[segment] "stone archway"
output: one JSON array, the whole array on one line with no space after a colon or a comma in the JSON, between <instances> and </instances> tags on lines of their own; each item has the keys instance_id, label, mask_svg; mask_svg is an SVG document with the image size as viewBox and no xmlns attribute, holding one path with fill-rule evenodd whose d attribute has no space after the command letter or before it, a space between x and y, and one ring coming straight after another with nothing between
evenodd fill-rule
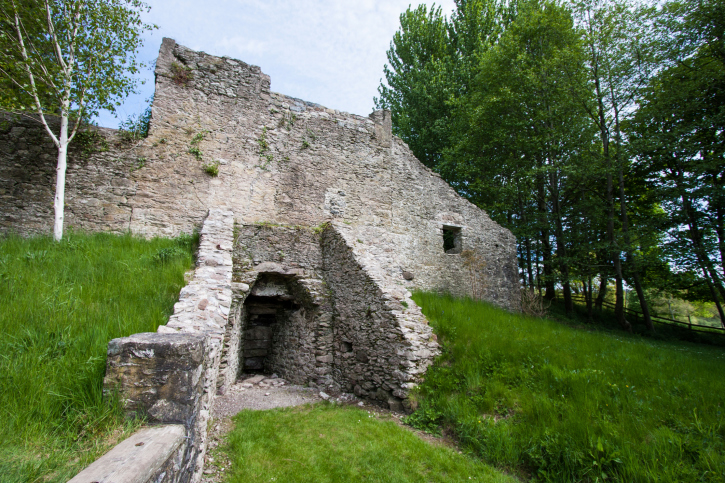
<instances>
[{"instance_id":1,"label":"stone archway","mask_svg":"<svg viewBox=\"0 0 725 483\"><path fill-rule=\"evenodd\" d=\"M317 323L319 312L319 306L315 304L304 285L294 276L277 273L260 273L257 278L244 302L241 338L240 361L241 372L270 374L275 373L292 383L303 384L315 379L316 375Z\"/></svg>"}]
</instances>

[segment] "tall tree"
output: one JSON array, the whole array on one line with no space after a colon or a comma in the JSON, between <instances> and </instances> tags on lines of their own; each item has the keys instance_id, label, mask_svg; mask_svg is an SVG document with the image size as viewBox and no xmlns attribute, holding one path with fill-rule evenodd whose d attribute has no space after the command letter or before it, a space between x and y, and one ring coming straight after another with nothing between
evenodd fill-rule
<instances>
[{"instance_id":1,"label":"tall tree","mask_svg":"<svg viewBox=\"0 0 725 483\"><path fill-rule=\"evenodd\" d=\"M723 269L725 261L725 70L725 3L721 0L703 0L694 2L673 2L667 5L661 16L661 25L665 28L659 44L665 67L648 85L629 131L651 181L659 191L670 217L668 250L676 267L698 273L706 286L725 326L725 287Z\"/></svg>"},{"instance_id":2,"label":"tall tree","mask_svg":"<svg viewBox=\"0 0 725 483\"><path fill-rule=\"evenodd\" d=\"M459 141L447 158L457 171L455 178L467 179L466 194L505 225L510 226L519 237L526 239L535 232L540 241L548 296L553 297L553 282L559 282L563 289L567 311L573 310L570 284L572 263L569 219L582 181L583 162L588 156L592 133L586 113L573 94L585 95L586 83L583 76L581 44L569 11L553 2L533 1L521 2L518 15L502 35L498 43L482 55L478 74L467 95L461 98L456 112Z\"/></svg>"},{"instance_id":3,"label":"tall tree","mask_svg":"<svg viewBox=\"0 0 725 483\"><path fill-rule=\"evenodd\" d=\"M65 186L68 146L75 136L84 119L88 119L103 109L114 111L119 99L134 91L137 81L133 76L141 66L135 55L142 42L142 33L154 27L143 22L139 14L149 7L139 0L3 0L0 28L0 69L6 80L13 85L15 94L5 104L23 113L34 112L58 150L54 204L54 239L61 240L63 233ZM46 117L50 113L60 117L59 132L54 132Z\"/></svg>"},{"instance_id":4,"label":"tall tree","mask_svg":"<svg viewBox=\"0 0 725 483\"><path fill-rule=\"evenodd\" d=\"M624 310L624 278L622 264L622 252L634 264L625 182L625 176L629 163L624 146L622 123L635 106L639 90L648 80L652 66L648 52L648 43L643 37L643 33L648 31L648 17L646 9L636 7L626 0L582 0L576 4L577 22L582 29L587 52L586 65L593 88L593 96L582 99L588 110L591 119L598 127L605 181L604 197L607 205L607 234L610 256L613 264L616 290L615 315L620 325L630 331L631 324L626 320ZM632 277L644 314L645 322L649 330L653 329L637 266L632 266ZM619 210L615 205L619 198Z\"/></svg>"},{"instance_id":5,"label":"tall tree","mask_svg":"<svg viewBox=\"0 0 725 483\"><path fill-rule=\"evenodd\" d=\"M384 67L385 81L378 87L379 96L373 100L377 109L391 109L394 133L402 138L423 163L446 176L440 165L443 150L451 144L451 129L452 101L464 93L476 72L477 56L492 45L506 26L515 15L518 0L456 0L456 10L449 19L444 16L440 7L420 5L414 9L410 8L400 16L400 28L395 34L387 53L388 63Z\"/></svg>"}]
</instances>

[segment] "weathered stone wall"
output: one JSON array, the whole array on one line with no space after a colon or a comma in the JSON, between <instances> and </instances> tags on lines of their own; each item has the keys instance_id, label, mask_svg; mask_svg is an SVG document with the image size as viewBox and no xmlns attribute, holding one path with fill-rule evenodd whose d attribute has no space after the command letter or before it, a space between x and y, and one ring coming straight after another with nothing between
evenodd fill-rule
<instances>
[{"instance_id":1,"label":"weathered stone wall","mask_svg":"<svg viewBox=\"0 0 725 483\"><path fill-rule=\"evenodd\" d=\"M277 372L291 382L299 384L311 383L326 387L334 384L331 378L332 324L332 301L329 296L329 290L323 279L323 262L320 241L320 228L297 226L277 226L266 224L238 225L234 251L234 281L250 288L248 292L241 292L235 296L235 302L244 306L242 339L250 340L249 333L257 330L248 323L253 314L249 313L246 297L260 301L267 297L276 297L277 301L292 304L289 308L282 308L277 312L278 322L272 337L266 370L270 372ZM242 359L246 359L244 346L238 355Z\"/></svg>"},{"instance_id":2,"label":"weathered stone wall","mask_svg":"<svg viewBox=\"0 0 725 483\"><path fill-rule=\"evenodd\" d=\"M400 410L410 389L415 386L438 351L438 345L432 332L419 308L410 298L411 293L376 281L358 259L338 227L331 225L323 234L323 249L326 280L333 293L334 307L334 372L333 377L344 390L366 398L378 400L389 405L391 409Z\"/></svg>"},{"instance_id":3,"label":"weathered stone wall","mask_svg":"<svg viewBox=\"0 0 725 483\"><path fill-rule=\"evenodd\" d=\"M242 345L239 356L243 360L265 358L247 370L275 372L291 382L315 385L330 391L354 392L359 396L380 402L394 409L402 409L405 398L438 352L438 346L427 322L405 288L387 279L376 281L358 261L353 250L339 230L347 225L335 223L316 227L258 224L237 226L234 253L234 281L245 289L236 294L234 304L242 306ZM254 325L255 317L274 317L278 320L270 327ZM289 306L272 309L272 300Z\"/></svg>"},{"instance_id":4,"label":"weathered stone wall","mask_svg":"<svg viewBox=\"0 0 725 483\"><path fill-rule=\"evenodd\" d=\"M68 224L93 229L126 230L148 235L174 235L198 227L210 208L221 207L233 211L241 223L266 222L312 226L335 219L350 227L343 236L356 247L354 254L370 272L385 271L407 289L417 288L480 296L506 308L518 308L518 280L514 236L490 220L485 213L456 194L439 176L420 164L401 140L392 136L389 112L377 112L368 117L349 114L269 91L269 78L257 67L235 60L192 51L165 38L156 66L156 90L149 138L135 146L121 148L111 143L111 151L94 155L85 163L72 156L69 178ZM31 232L51 230L52 148L43 140L43 167L37 166L38 154L27 149L30 127L23 124L24 132L9 126L0 134L7 143L0 162L0 210L4 212L1 229ZM445 226L460 231L461 254L444 253L442 231ZM220 161L219 177L209 177L203 170L203 164ZM35 139L43 139L43 133L36 129Z\"/></svg>"},{"instance_id":5,"label":"weathered stone wall","mask_svg":"<svg viewBox=\"0 0 725 483\"><path fill-rule=\"evenodd\" d=\"M52 233L53 213L53 204L57 150L42 126L34 117L11 115L0 111L0 232L16 232L23 235ZM136 184L132 177L133 169L138 166L138 156L135 145L121 142L114 129L92 128L99 135L88 151L79 143L71 144L68 161L66 192L66 225L90 231L112 231L121 232L129 229L133 209L129 201L136 193ZM49 117L49 124L56 133L59 125L57 118Z\"/></svg>"}]
</instances>

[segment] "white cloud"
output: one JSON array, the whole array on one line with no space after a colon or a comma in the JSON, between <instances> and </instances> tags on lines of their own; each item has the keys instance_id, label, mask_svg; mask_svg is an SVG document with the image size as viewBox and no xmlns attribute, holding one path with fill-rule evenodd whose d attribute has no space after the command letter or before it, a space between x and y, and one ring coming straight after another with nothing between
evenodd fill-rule
<instances>
[{"instance_id":1,"label":"white cloud","mask_svg":"<svg viewBox=\"0 0 725 483\"><path fill-rule=\"evenodd\" d=\"M328 107L365 115L370 112L386 59L386 51L399 24L399 16L410 4L431 3L412 0L358 0L345 2L333 0L221 0L202 3L189 0L148 0L152 8L146 20L159 25L160 29L147 37L147 45L141 54L150 61L155 59L162 36L174 38L180 44L215 55L226 55L261 67L272 78L272 90L322 104ZM143 100L153 92L153 75L149 72L146 77L150 80L141 95L130 98L119 111L121 119L143 109ZM450 13L454 7L453 0L435 2L443 7L443 12ZM106 116L98 120L103 125L115 126L118 122Z\"/></svg>"}]
</instances>

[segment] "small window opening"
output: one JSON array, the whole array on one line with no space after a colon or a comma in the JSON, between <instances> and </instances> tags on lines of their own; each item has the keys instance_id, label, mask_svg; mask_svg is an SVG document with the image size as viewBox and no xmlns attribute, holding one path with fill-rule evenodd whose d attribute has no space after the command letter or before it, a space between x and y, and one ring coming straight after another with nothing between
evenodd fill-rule
<instances>
[{"instance_id":1,"label":"small window opening","mask_svg":"<svg viewBox=\"0 0 725 483\"><path fill-rule=\"evenodd\" d=\"M461 233L461 227L456 227L444 226L442 230L443 232L443 249L446 254L460 254L462 250Z\"/></svg>"}]
</instances>

